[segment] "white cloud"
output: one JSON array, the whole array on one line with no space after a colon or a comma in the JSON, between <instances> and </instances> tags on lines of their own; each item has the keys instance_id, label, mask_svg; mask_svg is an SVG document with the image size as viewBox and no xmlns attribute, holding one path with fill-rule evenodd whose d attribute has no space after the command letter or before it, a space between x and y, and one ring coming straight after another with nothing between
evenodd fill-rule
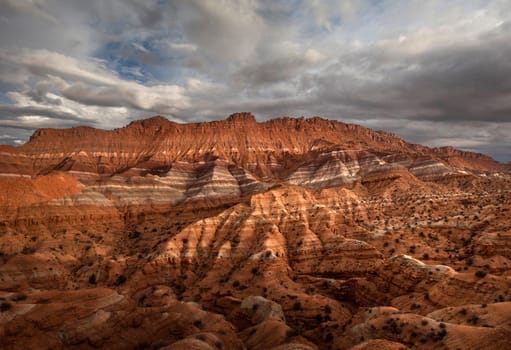
<instances>
[{"instance_id":1,"label":"white cloud","mask_svg":"<svg viewBox=\"0 0 511 350\"><path fill-rule=\"evenodd\" d=\"M140 67L122 67L121 69L122 73L129 74L130 74L137 77L144 77L144 75L142 72L142 68Z\"/></svg>"},{"instance_id":2,"label":"white cloud","mask_svg":"<svg viewBox=\"0 0 511 350\"><path fill-rule=\"evenodd\" d=\"M185 43L175 42L171 40L167 39L157 39L152 42L152 45L162 51L170 55L179 54L189 54L197 51L197 45L189 43Z\"/></svg>"},{"instance_id":3,"label":"white cloud","mask_svg":"<svg viewBox=\"0 0 511 350\"><path fill-rule=\"evenodd\" d=\"M145 85L132 81L122 79L115 73L106 68L103 61L93 60L86 62L47 50L38 50L23 49L19 50L6 50L0 51L0 59L16 63L33 75L43 78L43 83L45 87L42 91L45 96L49 89L56 89L60 95L52 95L53 100L64 97L70 100L87 105L115 107L127 107L159 113L174 114L185 108L189 107L189 99L184 88L176 85L165 85L161 84Z\"/></svg>"},{"instance_id":4,"label":"white cloud","mask_svg":"<svg viewBox=\"0 0 511 350\"><path fill-rule=\"evenodd\" d=\"M135 42L130 44L136 49L143 52L147 53L150 51L147 49L141 44Z\"/></svg>"},{"instance_id":5,"label":"white cloud","mask_svg":"<svg viewBox=\"0 0 511 350\"><path fill-rule=\"evenodd\" d=\"M314 49L307 49L304 54L304 59L306 63L314 64L320 62L326 57L318 51Z\"/></svg>"},{"instance_id":6,"label":"white cloud","mask_svg":"<svg viewBox=\"0 0 511 350\"><path fill-rule=\"evenodd\" d=\"M104 67L104 62L90 57L87 61L78 59L55 52L43 49L39 50L37 49L17 48L15 49L4 49L0 50L0 61L15 65L19 68L25 69L25 73L43 77L53 76L61 78L65 80L80 81L92 84L109 84L116 83L118 79L115 73L108 70Z\"/></svg>"}]
</instances>

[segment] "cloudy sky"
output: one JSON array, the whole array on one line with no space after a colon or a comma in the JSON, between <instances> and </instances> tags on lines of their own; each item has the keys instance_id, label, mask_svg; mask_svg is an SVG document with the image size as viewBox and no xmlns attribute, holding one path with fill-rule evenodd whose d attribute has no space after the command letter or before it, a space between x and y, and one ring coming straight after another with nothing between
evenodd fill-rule
<instances>
[{"instance_id":1,"label":"cloudy sky","mask_svg":"<svg viewBox=\"0 0 511 350\"><path fill-rule=\"evenodd\" d=\"M223 119L232 112L252 111L260 121L281 116L321 116L397 133L409 141L434 146L452 145L456 147L485 153L507 163L511 158L511 1L383 0L338 1L306 0L139 0L0 0L0 143L21 144L39 127L65 127L87 125L102 128L120 127L131 121L159 114L179 122Z\"/></svg>"}]
</instances>

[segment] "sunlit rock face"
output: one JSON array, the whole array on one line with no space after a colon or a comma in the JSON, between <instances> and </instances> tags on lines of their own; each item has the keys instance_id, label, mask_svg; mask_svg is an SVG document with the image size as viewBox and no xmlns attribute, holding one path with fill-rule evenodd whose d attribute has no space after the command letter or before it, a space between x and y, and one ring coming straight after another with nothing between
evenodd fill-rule
<instances>
[{"instance_id":1,"label":"sunlit rock face","mask_svg":"<svg viewBox=\"0 0 511 350\"><path fill-rule=\"evenodd\" d=\"M284 349L398 349L403 348L504 349L511 340L510 243L511 180L508 167L482 155L445 148L434 149L407 143L398 136L325 119L282 118L260 123L249 113L237 113L222 121L193 124L176 124L158 116L107 132L86 127L37 130L26 145L19 147L0 146L0 348L47 348Z\"/></svg>"}]
</instances>

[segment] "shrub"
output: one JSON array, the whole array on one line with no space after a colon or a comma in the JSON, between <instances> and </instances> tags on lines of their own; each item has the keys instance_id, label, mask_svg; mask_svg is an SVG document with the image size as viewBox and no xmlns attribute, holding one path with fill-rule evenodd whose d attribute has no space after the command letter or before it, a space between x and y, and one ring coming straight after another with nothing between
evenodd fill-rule
<instances>
[{"instance_id":1,"label":"shrub","mask_svg":"<svg viewBox=\"0 0 511 350\"><path fill-rule=\"evenodd\" d=\"M140 236L140 232L136 231L132 232L131 231L128 235L128 238L131 239L135 239L139 237Z\"/></svg>"},{"instance_id":2,"label":"shrub","mask_svg":"<svg viewBox=\"0 0 511 350\"><path fill-rule=\"evenodd\" d=\"M5 301L0 304L0 312L4 312L10 309L11 309L12 305L11 303Z\"/></svg>"},{"instance_id":3,"label":"shrub","mask_svg":"<svg viewBox=\"0 0 511 350\"><path fill-rule=\"evenodd\" d=\"M487 272L483 270L479 270L475 272L475 276L478 278L484 278L487 274Z\"/></svg>"},{"instance_id":4,"label":"shrub","mask_svg":"<svg viewBox=\"0 0 511 350\"><path fill-rule=\"evenodd\" d=\"M127 279L124 275L119 275L115 283L113 283L117 286L121 285L125 283Z\"/></svg>"},{"instance_id":5,"label":"shrub","mask_svg":"<svg viewBox=\"0 0 511 350\"><path fill-rule=\"evenodd\" d=\"M474 315L475 316L473 316L467 321L470 323L475 325L476 324L479 322L479 317Z\"/></svg>"},{"instance_id":6,"label":"shrub","mask_svg":"<svg viewBox=\"0 0 511 350\"><path fill-rule=\"evenodd\" d=\"M332 333L330 332L326 335L325 340L330 343L333 341L334 337Z\"/></svg>"},{"instance_id":7,"label":"shrub","mask_svg":"<svg viewBox=\"0 0 511 350\"><path fill-rule=\"evenodd\" d=\"M12 297L11 296L11 301L22 301L27 299L27 295L22 293L21 294L17 294Z\"/></svg>"},{"instance_id":8,"label":"shrub","mask_svg":"<svg viewBox=\"0 0 511 350\"><path fill-rule=\"evenodd\" d=\"M148 342L144 341L141 342L136 345L135 344L134 350L142 350L150 348L150 344Z\"/></svg>"},{"instance_id":9,"label":"shrub","mask_svg":"<svg viewBox=\"0 0 511 350\"><path fill-rule=\"evenodd\" d=\"M302 335L304 330L300 327L295 327L297 328L292 328L288 329L287 333L285 334L289 337L301 336Z\"/></svg>"},{"instance_id":10,"label":"shrub","mask_svg":"<svg viewBox=\"0 0 511 350\"><path fill-rule=\"evenodd\" d=\"M37 250L33 247L24 247L21 252L22 254L27 255L34 254L36 251Z\"/></svg>"}]
</instances>

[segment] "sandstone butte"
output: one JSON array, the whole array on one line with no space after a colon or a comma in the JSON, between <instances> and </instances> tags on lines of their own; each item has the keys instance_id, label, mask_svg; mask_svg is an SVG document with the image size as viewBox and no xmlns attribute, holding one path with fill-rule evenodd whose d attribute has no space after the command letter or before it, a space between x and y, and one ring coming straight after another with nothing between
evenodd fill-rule
<instances>
[{"instance_id":1,"label":"sandstone butte","mask_svg":"<svg viewBox=\"0 0 511 350\"><path fill-rule=\"evenodd\" d=\"M107 131L84 127L36 130L29 142L20 147L0 146L0 349L301 349L510 349L511 340L511 167L483 155L450 148L430 148L406 142L396 135L320 118L281 118L258 123L250 113L237 113L222 121L178 125L160 116L132 123L123 128Z\"/></svg>"}]
</instances>

